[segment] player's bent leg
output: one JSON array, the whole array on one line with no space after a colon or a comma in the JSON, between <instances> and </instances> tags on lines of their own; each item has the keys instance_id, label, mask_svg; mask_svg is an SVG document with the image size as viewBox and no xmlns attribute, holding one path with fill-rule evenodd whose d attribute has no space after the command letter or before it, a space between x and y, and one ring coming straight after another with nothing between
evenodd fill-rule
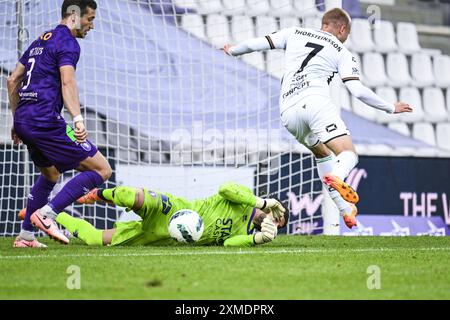
<instances>
[{"instance_id":1,"label":"player's bent leg","mask_svg":"<svg viewBox=\"0 0 450 320\"><path fill-rule=\"evenodd\" d=\"M317 168L319 176L322 182L327 174L331 173L335 164L335 157L323 143L319 142L313 147L310 147L310 149L313 153L316 159ZM333 188L329 187L324 183L325 186L331 198L335 203L338 208L341 215L343 216L349 213L352 209L350 205L341 195L338 191Z\"/></svg>"},{"instance_id":2,"label":"player's bent leg","mask_svg":"<svg viewBox=\"0 0 450 320\"><path fill-rule=\"evenodd\" d=\"M92 225L88 222L82 219L72 217L72 216L64 212L62 212L57 216L56 221L67 229L73 236L78 238L84 242L88 245L93 246L99 246L103 245L103 231L97 229Z\"/></svg>"},{"instance_id":3,"label":"player's bent leg","mask_svg":"<svg viewBox=\"0 0 450 320\"><path fill-rule=\"evenodd\" d=\"M82 161L77 169L77 170L82 172L89 171L94 171L100 175L103 179L105 181L110 178L112 174L112 170L111 167L105 157L98 151L93 157L89 157Z\"/></svg>"},{"instance_id":4,"label":"player's bent leg","mask_svg":"<svg viewBox=\"0 0 450 320\"><path fill-rule=\"evenodd\" d=\"M338 176L341 180L345 179L353 168L357 165L358 161L358 157L354 148L351 137L350 135L344 135L332 139L325 144L336 156L336 163L333 169L332 174Z\"/></svg>"},{"instance_id":5,"label":"player's bent leg","mask_svg":"<svg viewBox=\"0 0 450 320\"><path fill-rule=\"evenodd\" d=\"M323 182L328 186L338 191L343 198L347 201L354 204L359 201L359 197L356 191L348 184L344 180L355 166L358 162L358 155L357 157L350 135L343 135L332 139L326 143L327 147L331 149L336 154L335 163L331 172L328 173L323 176Z\"/></svg>"},{"instance_id":6,"label":"player's bent leg","mask_svg":"<svg viewBox=\"0 0 450 320\"><path fill-rule=\"evenodd\" d=\"M50 194L59 178L59 174L58 170L54 167L40 167L41 174L34 184L32 189L28 197L26 208L23 218L22 227L22 232L27 231L33 233L34 229L31 222L30 218L33 213L38 209L43 207L47 202Z\"/></svg>"},{"instance_id":7,"label":"player's bent leg","mask_svg":"<svg viewBox=\"0 0 450 320\"><path fill-rule=\"evenodd\" d=\"M143 189L125 186L120 186L115 188L109 189L100 189L98 195L101 198L111 202L119 206L125 207L132 210L137 211L141 209L143 205L144 201L144 193Z\"/></svg>"}]
</instances>

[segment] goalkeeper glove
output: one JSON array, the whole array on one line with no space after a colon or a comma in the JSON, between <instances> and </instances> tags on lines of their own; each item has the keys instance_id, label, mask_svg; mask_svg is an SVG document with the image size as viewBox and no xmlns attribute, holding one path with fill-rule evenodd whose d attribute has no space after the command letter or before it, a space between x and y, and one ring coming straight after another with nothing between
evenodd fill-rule
<instances>
[{"instance_id":1,"label":"goalkeeper glove","mask_svg":"<svg viewBox=\"0 0 450 320\"><path fill-rule=\"evenodd\" d=\"M270 217L266 217L263 221L261 225L261 232L258 232L254 234L254 239L253 239L255 244L262 244L270 242L277 236L277 228Z\"/></svg>"},{"instance_id":2,"label":"goalkeeper glove","mask_svg":"<svg viewBox=\"0 0 450 320\"><path fill-rule=\"evenodd\" d=\"M281 204L280 202L275 199L269 199L271 198L263 199L257 196L256 204L256 208L257 208L265 212L266 213L270 213L268 212L272 211L273 216L275 219L279 219L284 216L285 209Z\"/></svg>"}]
</instances>

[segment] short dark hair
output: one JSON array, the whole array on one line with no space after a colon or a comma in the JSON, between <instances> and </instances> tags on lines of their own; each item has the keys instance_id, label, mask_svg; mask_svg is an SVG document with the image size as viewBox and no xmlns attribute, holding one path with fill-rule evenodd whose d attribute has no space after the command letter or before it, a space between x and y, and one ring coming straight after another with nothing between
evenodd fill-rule
<instances>
[{"instance_id":1,"label":"short dark hair","mask_svg":"<svg viewBox=\"0 0 450 320\"><path fill-rule=\"evenodd\" d=\"M87 9L88 7L94 10L98 9L97 8L97 4L96 1L92 0L64 0L63 5L62 3L61 13L62 19L67 18L71 13L67 12L68 8L71 6L77 6L80 8L81 12L80 13L82 17L85 13L86 15Z\"/></svg>"},{"instance_id":2,"label":"short dark hair","mask_svg":"<svg viewBox=\"0 0 450 320\"><path fill-rule=\"evenodd\" d=\"M351 24L351 22L348 13L344 10L339 8L335 8L328 11L323 15L322 20L322 25L328 25L332 24L339 25L344 25L350 28Z\"/></svg>"}]
</instances>

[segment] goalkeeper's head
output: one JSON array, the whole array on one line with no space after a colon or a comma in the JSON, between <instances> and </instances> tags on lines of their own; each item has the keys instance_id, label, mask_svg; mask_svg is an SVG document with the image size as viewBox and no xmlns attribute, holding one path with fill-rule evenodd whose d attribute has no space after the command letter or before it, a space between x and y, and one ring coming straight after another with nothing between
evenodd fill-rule
<instances>
[{"instance_id":1,"label":"goalkeeper's head","mask_svg":"<svg viewBox=\"0 0 450 320\"><path fill-rule=\"evenodd\" d=\"M289 219L290 215L288 205L284 202L280 201L278 197L273 195L268 195L267 198L270 198L275 199L283 206L285 210L284 215L282 218L278 219L274 219L272 214L271 212L267 213L261 210L257 209L256 210L255 215L253 219L253 222L256 230L260 231L261 229L261 224L263 221L267 216L271 216L277 226L278 229L281 229L287 226Z\"/></svg>"}]
</instances>

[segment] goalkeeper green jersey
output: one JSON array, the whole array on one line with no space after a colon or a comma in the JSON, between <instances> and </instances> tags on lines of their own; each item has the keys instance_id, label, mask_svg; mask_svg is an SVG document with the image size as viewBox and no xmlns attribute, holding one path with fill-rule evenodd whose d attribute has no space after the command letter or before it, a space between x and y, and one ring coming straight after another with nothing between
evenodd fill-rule
<instances>
[{"instance_id":1,"label":"goalkeeper green jersey","mask_svg":"<svg viewBox=\"0 0 450 320\"><path fill-rule=\"evenodd\" d=\"M115 226L117 230L112 239L111 245L160 245L175 243L168 231L168 224L171 217L174 213L182 209L188 209L198 212L204 222L204 232L199 241L194 243L197 245L253 246L253 230L254 226L252 221L255 213L256 198L251 190L246 187L232 183L228 183L221 186L218 194L205 199L189 201L186 199L165 193L144 189L145 198L143 206L137 213L143 220L139 221L116 222Z\"/></svg>"}]
</instances>

